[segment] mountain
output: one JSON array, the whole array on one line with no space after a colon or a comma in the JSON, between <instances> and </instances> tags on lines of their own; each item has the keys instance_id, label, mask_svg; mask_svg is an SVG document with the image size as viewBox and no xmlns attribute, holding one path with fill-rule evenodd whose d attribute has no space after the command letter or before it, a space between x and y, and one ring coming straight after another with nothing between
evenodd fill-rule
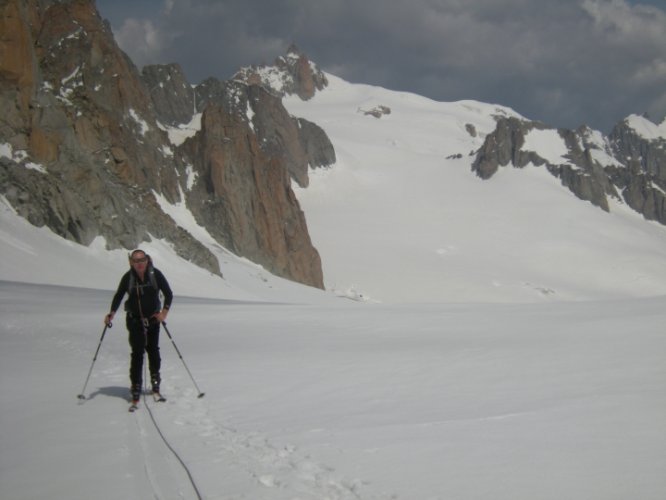
<instances>
[{"instance_id":1,"label":"mountain","mask_svg":"<svg viewBox=\"0 0 666 500\"><path fill-rule=\"evenodd\" d=\"M2 3L1 21L3 33L0 64L0 97L1 193L16 212L37 227L46 227L62 237L86 246L102 236L108 249L131 249L158 239L171 245L176 254L220 276L219 260L210 249L167 213L182 204L216 244L263 266L272 273L318 288L323 286L320 258L309 237L304 215L292 191L290 175L306 186L308 167L335 160L326 135L314 125L289 117L279 100L259 86L236 82L207 81L192 90L177 66L144 69L142 74L116 45L110 28L98 15L93 0L45 1L10 0ZM182 120L190 122L196 113L197 128L188 138L169 129Z\"/></svg>"},{"instance_id":2,"label":"mountain","mask_svg":"<svg viewBox=\"0 0 666 500\"><path fill-rule=\"evenodd\" d=\"M584 126L575 131L563 129L556 130L536 122L515 118L499 118L495 131L487 137L473 164L473 169L481 178L488 179L502 166L512 165L521 168L528 164L543 165L580 199L589 201L605 210L609 210L608 197L621 199L647 219L666 224L666 118L660 127L642 117L632 115L615 126L609 137L605 137L598 132ZM552 155L543 146L556 148Z\"/></svg>"},{"instance_id":3,"label":"mountain","mask_svg":"<svg viewBox=\"0 0 666 500\"><path fill-rule=\"evenodd\" d=\"M139 71L115 44L111 31L89 0L33 2L13 0L3 4L1 22L6 36L2 41L0 110L0 187L8 218L6 235L19 226L12 213L86 248L112 256L141 245L161 250L162 258L172 263L169 252L219 277L230 278L230 264L245 258L278 276L361 300L527 301L664 294L664 126L633 115L617 125L609 137L583 126L577 130L558 130L525 118L509 108L470 101L443 103L406 93L348 83L322 71L294 46L271 65L242 68L228 82L212 78L191 86L178 64L148 66ZM7 252L55 243L27 244L7 236ZM22 280L29 271L5 267L2 277Z\"/></svg>"},{"instance_id":4,"label":"mountain","mask_svg":"<svg viewBox=\"0 0 666 500\"><path fill-rule=\"evenodd\" d=\"M611 149L587 148L587 153L574 155L574 133L540 126L503 106L472 101L438 102L417 95L346 82L328 74L329 86L306 102L292 96L283 100L291 113L318 122L332 139L338 159L334 167L311 172L309 188L295 190L306 214L312 239L321 253L327 289L361 300L388 302L532 302L566 300L590 300L666 294L666 227L634 211L606 174L606 165L623 168ZM608 141L600 132L587 131L586 143L604 145ZM574 163L575 158L591 157L590 173ZM614 188L619 196L592 197ZM580 197L589 192L588 200L581 200L573 191L581 186Z\"/></svg>"},{"instance_id":5,"label":"mountain","mask_svg":"<svg viewBox=\"0 0 666 500\"><path fill-rule=\"evenodd\" d=\"M645 117L632 115L615 126L609 138L609 141L617 163L607 166L606 170L613 184L622 190L623 197L629 206L643 215L649 220L654 220L666 225L666 118L658 126Z\"/></svg>"}]
</instances>

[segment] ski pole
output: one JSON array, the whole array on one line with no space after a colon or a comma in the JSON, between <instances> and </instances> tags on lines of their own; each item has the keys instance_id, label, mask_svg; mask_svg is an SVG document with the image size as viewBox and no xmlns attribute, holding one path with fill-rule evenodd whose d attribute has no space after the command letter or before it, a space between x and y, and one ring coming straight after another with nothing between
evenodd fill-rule
<instances>
[{"instance_id":1,"label":"ski pole","mask_svg":"<svg viewBox=\"0 0 666 500\"><path fill-rule=\"evenodd\" d=\"M174 341L167 327L166 322L161 322L170 340L182 362L193 383L195 387L199 393L197 397L200 398L204 397L205 393L200 390L185 361L180 351Z\"/></svg>"},{"instance_id":2,"label":"ski pole","mask_svg":"<svg viewBox=\"0 0 666 500\"><path fill-rule=\"evenodd\" d=\"M102 344L107 329L112 327L112 323L107 323L104 328L98 345L94 356L87 376L82 390L80 394L77 395L78 399L86 399L84 394L96 360Z\"/></svg>"}]
</instances>

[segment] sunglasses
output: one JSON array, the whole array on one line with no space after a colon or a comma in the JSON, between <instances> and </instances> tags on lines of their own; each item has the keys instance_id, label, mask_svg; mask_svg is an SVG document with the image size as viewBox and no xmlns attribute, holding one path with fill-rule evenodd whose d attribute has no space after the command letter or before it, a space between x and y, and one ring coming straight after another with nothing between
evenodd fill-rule
<instances>
[{"instance_id":1,"label":"sunglasses","mask_svg":"<svg viewBox=\"0 0 666 500\"><path fill-rule=\"evenodd\" d=\"M145 263L149 260L148 259L147 257L143 257L139 258L132 258L131 261L133 263Z\"/></svg>"}]
</instances>

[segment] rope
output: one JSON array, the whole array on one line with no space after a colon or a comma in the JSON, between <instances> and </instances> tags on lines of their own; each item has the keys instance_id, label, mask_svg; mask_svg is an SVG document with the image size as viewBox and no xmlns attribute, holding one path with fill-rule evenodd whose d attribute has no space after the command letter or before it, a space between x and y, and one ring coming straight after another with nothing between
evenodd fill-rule
<instances>
[{"instance_id":1,"label":"rope","mask_svg":"<svg viewBox=\"0 0 666 500\"><path fill-rule=\"evenodd\" d=\"M146 365L148 360L144 360L144 392L143 397L144 401L144 405L147 410L153 424L163 442L180 464L186 474L198 500L204 500L199 490L192 474L185 462L169 442L160 428L150 407L147 402L148 400L147 395L147 369Z\"/></svg>"},{"instance_id":2,"label":"rope","mask_svg":"<svg viewBox=\"0 0 666 500\"><path fill-rule=\"evenodd\" d=\"M150 407L146 402L146 397L144 393L144 405L147 409L154 426L164 443L178 461L187 475L189 480L198 500L202 500L203 498L200 492L194 479L192 474L187 465L177 452L168 441L159 426Z\"/></svg>"},{"instance_id":3,"label":"rope","mask_svg":"<svg viewBox=\"0 0 666 500\"><path fill-rule=\"evenodd\" d=\"M159 426L150 407L147 402L148 399L146 395L147 391L147 383L148 379L147 375L147 366L150 360L144 358L143 369L144 367L144 405L149 414L154 426L163 442L180 464L187 475L198 500L203 500L201 495L194 479L186 463L168 441ZM136 292L139 311L144 337L144 349L141 356L145 356L145 352L147 345L147 326L141 306L140 297L140 289L137 279L136 288Z\"/></svg>"}]
</instances>

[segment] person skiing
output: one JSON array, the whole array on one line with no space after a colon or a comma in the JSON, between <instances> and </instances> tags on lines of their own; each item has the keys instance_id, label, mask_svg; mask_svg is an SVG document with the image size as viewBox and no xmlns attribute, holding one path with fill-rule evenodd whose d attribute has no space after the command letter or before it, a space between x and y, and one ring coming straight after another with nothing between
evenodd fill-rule
<instances>
[{"instance_id":1,"label":"person skiing","mask_svg":"<svg viewBox=\"0 0 666 500\"><path fill-rule=\"evenodd\" d=\"M161 360L159 350L159 337L160 325L167 317L173 298L173 294L168 282L162 273L154 267L151 258L141 248L131 252L129 256L130 270L123 275L111 303L110 312L104 317L104 323L109 327L126 293L128 297L125 303L126 319L126 326L129 333L129 342L131 349L130 370L131 396L133 403L137 403L141 395L144 349L147 353L153 394L159 395L161 378L160 374ZM160 301L160 290L163 294L164 304L162 308Z\"/></svg>"}]
</instances>

